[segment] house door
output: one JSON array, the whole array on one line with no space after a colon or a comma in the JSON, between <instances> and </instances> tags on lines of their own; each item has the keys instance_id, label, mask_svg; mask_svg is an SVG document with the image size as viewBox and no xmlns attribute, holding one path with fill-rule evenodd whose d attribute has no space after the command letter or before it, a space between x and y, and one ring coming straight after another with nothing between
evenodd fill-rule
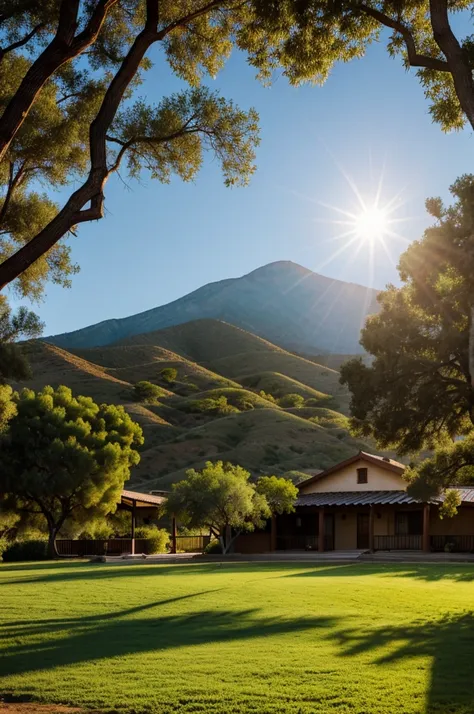
<instances>
[{"instance_id":1,"label":"house door","mask_svg":"<svg viewBox=\"0 0 474 714\"><path fill-rule=\"evenodd\" d=\"M363 513L357 513L357 549L369 549L369 514Z\"/></svg>"}]
</instances>

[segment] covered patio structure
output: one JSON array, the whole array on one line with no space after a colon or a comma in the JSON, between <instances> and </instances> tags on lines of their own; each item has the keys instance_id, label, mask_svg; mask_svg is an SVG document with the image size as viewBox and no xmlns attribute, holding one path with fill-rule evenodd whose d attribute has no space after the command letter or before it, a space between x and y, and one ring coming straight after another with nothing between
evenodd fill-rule
<instances>
[{"instance_id":1,"label":"covered patio structure","mask_svg":"<svg viewBox=\"0 0 474 714\"><path fill-rule=\"evenodd\" d=\"M457 515L452 518L439 519L439 508L443 498L426 503L416 500L403 491L318 492L298 495L295 513L278 517L275 524L276 530L274 537L277 550L316 550L320 551L358 549L374 551L403 550L417 550L427 552L442 551L447 548L461 552L474 552L474 488L459 488L460 504Z\"/></svg>"}]
</instances>

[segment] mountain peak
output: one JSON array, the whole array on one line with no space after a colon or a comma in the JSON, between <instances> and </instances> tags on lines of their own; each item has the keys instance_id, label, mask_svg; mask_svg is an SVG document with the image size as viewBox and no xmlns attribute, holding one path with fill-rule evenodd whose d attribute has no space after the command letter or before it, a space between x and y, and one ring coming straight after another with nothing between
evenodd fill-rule
<instances>
[{"instance_id":1,"label":"mountain peak","mask_svg":"<svg viewBox=\"0 0 474 714\"><path fill-rule=\"evenodd\" d=\"M125 318L108 320L73 332L46 338L49 342L68 349L102 346L142 333L146 333L200 319L218 319L244 329L287 349L313 354L322 352L353 353L362 351L359 345L360 330L367 315L378 310L375 290L320 275L294 262L281 260L267 264L239 278L227 279L208 284L171 303Z\"/></svg>"}]
</instances>

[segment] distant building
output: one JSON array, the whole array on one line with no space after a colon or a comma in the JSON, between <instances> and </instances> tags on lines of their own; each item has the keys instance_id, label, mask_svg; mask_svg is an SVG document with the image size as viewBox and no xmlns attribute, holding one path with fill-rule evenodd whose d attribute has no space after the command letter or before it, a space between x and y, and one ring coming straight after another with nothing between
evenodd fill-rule
<instances>
[{"instance_id":1,"label":"distant building","mask_svg":"<svg viewBox=\"0 0 474 714\"><path fill-rule=\"evenodd\" d=\"M235 550L239 552L263 552L269 550L413 550L436 551L453 550L474 553L474 488L458 488L461 502L457 515L452 518L439 519L439 508L442 498L426 503L416 500L406 493L407 483L403 478L404 465L395 460L362 452L300 483L295 513L275 517L266 531L242 536L238 539Z\"/></svg>"}]
</instances>

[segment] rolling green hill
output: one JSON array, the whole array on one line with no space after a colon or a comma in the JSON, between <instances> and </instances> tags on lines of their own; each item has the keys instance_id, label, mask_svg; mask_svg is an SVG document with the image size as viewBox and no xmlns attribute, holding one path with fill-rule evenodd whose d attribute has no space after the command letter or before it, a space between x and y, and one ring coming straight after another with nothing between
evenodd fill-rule
<instances>
[{"instance_id":1,"label":"rolling green hill","mask_svg":"<svg viewBox=\"0 0 474 714\"><path fill-rule=\"evenodd\" d=\"M114 345L69 351L41 341L27 343L28 354L33 370L33 379L25 385L37 389L47 384L67 384L76 393L86 394L99 401L121 404L142 426L146 437L140 464L132 473L130 486L145 491L166 488L184 476L186 468L202 466L206 460L222 459L240 464L255 473L317 472L353 454L361 448L371 448L351 437L347 429L348 394L340 384L337 371L286 351L244 330L216 320L200 320L178 326L134 336ZM158 395L149 402L138 402L133 386L144 379L160 387ZM298 406L285 407L279 401L289 394L300 395ZM163 370L169 367L176 369L176 377L171 379Z\"/></svg>"}]
</instances>

